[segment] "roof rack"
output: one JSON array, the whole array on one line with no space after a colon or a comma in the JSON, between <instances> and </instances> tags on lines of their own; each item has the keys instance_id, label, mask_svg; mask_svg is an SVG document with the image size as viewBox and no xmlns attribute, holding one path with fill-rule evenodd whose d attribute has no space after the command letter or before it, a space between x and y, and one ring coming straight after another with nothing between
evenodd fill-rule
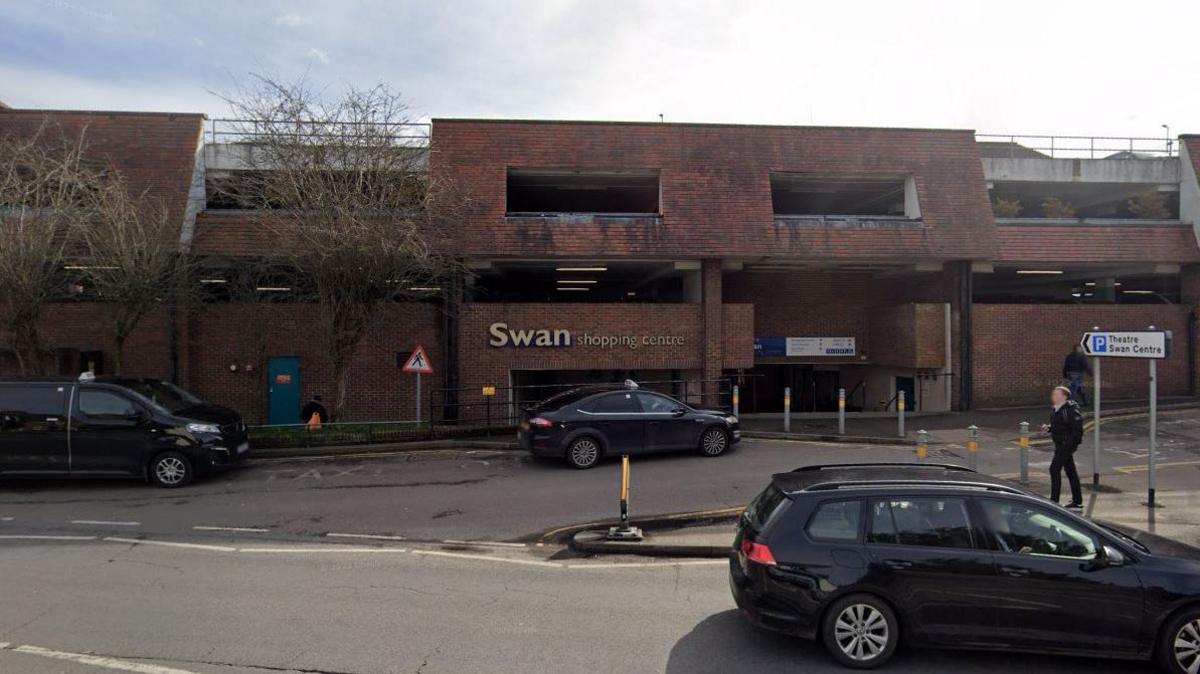
<instances>
[{"instance_id":1,"label":"roof rack","mask_svg":"<svg viewBox=\"0 0 1200 674\"><path fill-rule=\"evenodd\" d=\"M949 471L976 472L967 467L954 464L907 462L868 462L866 463L849 463L803 466L793 470L792 472L807 472L831 469L860 468L877 468L881 467L902 468L938 468Z\"/></svg>"},{"instance_id":2,"label":"roof rack","mask_svg":"<svg viewBox=\"0 0 1200 674\"><path fill-rule=\"evenodd\" d=\"M844 482L828 482L811 485L801 490L809 492L816 491L831 491L849 488L861 488L887 486L919 487L924 488L965 488L1016 494L1026 493L1017 487L999 484L969 481L957 481L932 483L924 481L912 480L888 480L868 480Z\"/></svg>"}]
</instances>

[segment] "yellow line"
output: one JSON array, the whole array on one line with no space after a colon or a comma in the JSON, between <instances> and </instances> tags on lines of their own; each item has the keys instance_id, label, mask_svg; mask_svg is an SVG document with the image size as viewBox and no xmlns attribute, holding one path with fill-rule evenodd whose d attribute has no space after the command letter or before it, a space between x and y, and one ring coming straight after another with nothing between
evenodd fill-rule
<instances>
[{"instance_id":1,"label":"yellow line","mask_svg":"<svg viewBox=\"0 0 1200 674\"><path fill-rule=\"evenodd\" d=\"M1117 467L1113 469L1117 471L1128 474L1138 472L1143 472L1148 471L1148 466L1144 464L1140 465ZM1156 463L1156 468L1195 465L1200 465L1200 461L1184 461L1182 462L1174 462Z\"/></svg>"}]
</instances>

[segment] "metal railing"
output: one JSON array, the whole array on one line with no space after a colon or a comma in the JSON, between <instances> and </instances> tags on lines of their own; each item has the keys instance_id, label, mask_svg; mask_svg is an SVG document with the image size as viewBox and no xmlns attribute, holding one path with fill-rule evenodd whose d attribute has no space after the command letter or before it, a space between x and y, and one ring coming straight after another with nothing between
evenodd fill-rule
<instances>
[{"instance_id":1,"label":"metal railing","mask_svg":"<svg viewBox=\"0 0 1200 674\"><path fill-rule=\"evenodd\" d=\"M1052 135L990 134L976 133L976 142L1008 146L1000 149L1000 154L985 153L983 157L1032 158L1039 154L1052 158L1087 158L1091 159L1118 158L1134 159L1145 158L1166 158L1177 156L1177 140L1169 137L1120 137Z\"/></svg>"},{"instance_id":2,"label":"metal railing","mask_svg":"<svg viewBox=\"0 0 1200 674\"><path fill-rule=\"evenodd\" d=\"M397 145L412 146L423 146L428 144L432 124L415 122L391 123L336 122L293 120L272 121L228 118L215 118L210 120L205 132L205 143L253 143L268 136L288 136L316 143L323 138L353 139L356 135L374 140L385 139Z\"/></svg>"},{"instance_id":3,"label":"metal railing","mask_svg":"<svg viewBox=\"0 0 1200 674\"><path fill-rule=\"evenodd\" d=\"M429 423L411 420L393 421L323 423L311 429L308 424L247 425L252 445L256 448L311 447L401 442L427 439L430 435Z\"/></svg>"}]
</instances>

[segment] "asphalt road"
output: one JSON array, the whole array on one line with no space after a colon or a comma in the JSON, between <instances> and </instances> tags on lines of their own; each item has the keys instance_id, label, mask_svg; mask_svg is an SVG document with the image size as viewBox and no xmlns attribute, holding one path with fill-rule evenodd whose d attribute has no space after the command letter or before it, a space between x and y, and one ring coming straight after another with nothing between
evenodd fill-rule
<instances>
[{"instance_id":1,"label":"asphalt road","mask_svg":"<svg viewBox=\"0 0 1200 674\"><path fill-rule=\"evenodd\" d=\"M735 613L722 562L681 565L657 562L625 567L586 561L542 565L530 554L448 557L314 548L217 550L155 547L98 541L82 543L11 541L0 547L0 573L5 594L0 609L0 672L101 674L115 670L148 674L206 674L300 672L337 674L385 672L665 672L676 674L731 672L843 672L815 645L759 631ZM938 674L1015 671L1102 674L1153 672L1148 665L1100 660L903 650L887 672ZM91 657L90 664L61 658Z\"/></svg>"}]
</instances>

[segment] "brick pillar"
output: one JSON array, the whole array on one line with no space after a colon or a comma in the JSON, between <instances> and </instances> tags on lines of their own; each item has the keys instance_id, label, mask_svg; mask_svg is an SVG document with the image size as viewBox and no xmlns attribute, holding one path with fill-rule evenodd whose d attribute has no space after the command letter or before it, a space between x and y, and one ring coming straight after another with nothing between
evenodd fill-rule
<instances>
[{"instance_id":1,"label":"brick pillar","mask_svg":"<svg viewBox=\"0 0 1200 674\"><path fill-rule=\"evenodd\" d=\"M702 375L705 380L715 380L721 377L723 369L723 348L724 344L722 282L722 264L720 259L707 259L702 262L701 276L702 294L701 300L704 329L704 342ZM705 404L715 406L719 403L718 397L719 387L715 384L706 384L705 389Z\"/></svg>"},{"instance_id":2,"label":"brick pillar","mask_svg":"<svg viewBox=\"0 0 1200 674\"><path fill-rule=\"evenodd\" d=\"M1182 269L1181 278L1181 303L1190 309L1187 322L1188 329L1184 341L1177 338L1172 348L1177 349L1183 348L1187 349L1188 359L1188 389L1189 395L1196 395L1200 390L1200 347L1200 319L1200 265L1187 265Z\"/></svg>"}]
</instances>

